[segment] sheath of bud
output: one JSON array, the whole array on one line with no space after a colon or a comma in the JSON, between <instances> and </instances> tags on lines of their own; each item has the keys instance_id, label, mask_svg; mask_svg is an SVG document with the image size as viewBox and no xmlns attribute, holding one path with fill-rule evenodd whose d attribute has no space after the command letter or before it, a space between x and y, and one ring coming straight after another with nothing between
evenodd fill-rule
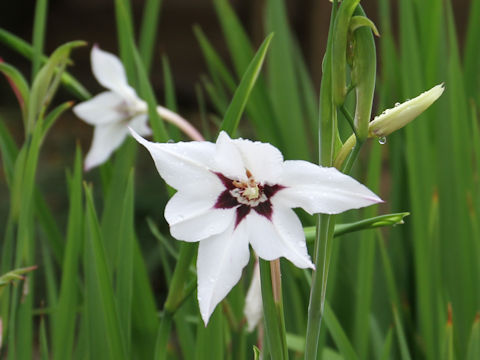
<instances>
[{"instance_id":1,"label":"sheath of bud","mask_svg":"<svg viewBox=\"0 0 480 360\"><path fill-rule=\"evenodd\" d=\"M359 3L360 0L343 0L340 6L334 24L332 51L332 73L333 99L336 106L342 105L345 99L347 89L346 86L346 56L348 32L350 25L350 21L355 9Z\"/></svg>"}]
</instances>

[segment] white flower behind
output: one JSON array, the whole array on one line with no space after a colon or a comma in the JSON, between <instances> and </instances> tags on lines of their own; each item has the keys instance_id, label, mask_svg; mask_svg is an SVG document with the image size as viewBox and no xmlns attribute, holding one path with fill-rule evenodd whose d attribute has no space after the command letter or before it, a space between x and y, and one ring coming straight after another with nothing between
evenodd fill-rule
<instances>
[{"instance_id":1,"label":"white flower behind","mask_svg":"<svg viewBox=\"0 0 480 360\"><path fill-rule=\"evenodd\" d=\"M304 161L285 161L279 150L270 144L241 139L232 139L224 132L220 133L216 143L201 141L173 143L153 143L145 140L132 130L133 137L149 150L159 173L170 186L178 190L165 207L165 217L170 226L171 235L179 240L190 242L200 241L197 260L198 300L202 317L206 325L215 307L228 293L238 281L250 257L249 244L259 257L270 261L284 256L299 268L314 268L307 250L302 224L292 208L301 207L309 213L324 213L333 214L378 203L381 199L357 181L333 168L326 168Z\"/></svg>"},{"instance_id":2,"label":"white flower behind","mask_svg":"<svg viewBox=\"0 0 480 360\"><path fill-rule=\"evenodd\" d=\"M251 282L249 287L247 293L245 300L245 304L243 312L247 320L247 331L252 332L262 319L263 313L262 300L260 272L258 259L255 263Z\"/></svg>"},{"instance_id":3,"label":"white flower behind","mask_svg":"<svg viewBox=\"0 0 480 360\"><path fill-rule=\"evenodd\" d=\"M120 60L114 55L94 46L91 52L91 62L93 74L99 83L109 90L101 93L89 100L76 105L73 110L77 116L89 124L95 127L92 144L85 160L85 169L88 170L104 163L117 148L121 145L128 134L128 126L143 136L151 135L151 131L147 124L147 104L137 96L135 91L128 83L125 70Z\"/></svg>"}]
</instances>

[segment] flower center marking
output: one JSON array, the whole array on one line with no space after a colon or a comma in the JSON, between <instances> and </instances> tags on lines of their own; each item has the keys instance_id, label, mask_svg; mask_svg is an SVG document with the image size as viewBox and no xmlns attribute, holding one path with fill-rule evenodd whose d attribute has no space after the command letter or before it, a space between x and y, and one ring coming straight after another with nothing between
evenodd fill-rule
<instances>
[{"instance_id":1,"label":"flower center marking","mask_svg":"<svg viewBox=\"0 0 480 360\"><path fill-rule=\"evenodd\" d=\"M267 196L263 192L263 187L257 183L252 175L249 170L246 170L246 174L248 179L246 182L237 181L237 180L232 181L232 183L235 188L230 190L230 194L235 198L236 198L239 203L247 205L254 207L260 203L268 200Z\"/></svg>"},{"instance_id":2,"label":"flower center marking","mask_svg":"<svg viewBox=\"0 0 480 360\"><path fill-rule=\"evenodd\" d=\"M275 193L284 188L282 185L276 185L262 184L257 182L249 170L246 170L247 181L232 180L219 173L215 173L224 185L226 189L220 194L214 207L221 209L236 208L237 215L236 218L236 226L249 214L252 209L260 215L265 217L271 221L273 211L270 199Z\"/></svg>"}]
</instances>

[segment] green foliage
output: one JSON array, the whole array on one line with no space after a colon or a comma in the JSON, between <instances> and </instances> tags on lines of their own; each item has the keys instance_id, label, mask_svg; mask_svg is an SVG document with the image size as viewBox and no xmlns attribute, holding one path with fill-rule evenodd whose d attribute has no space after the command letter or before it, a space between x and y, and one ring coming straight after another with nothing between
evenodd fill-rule
<instances>
[{"instance_id":1,"label":"green foliage","mask_svg":"<svg viewBox=\"0 0 480 360\"><path fill-rule=\"evenodd\" d=\"M0 62L0 69L16 93L26 133L18 147L8 127L8 119L0 120L0 151L4 178L9 195L0 255L0 284L1 358L21 359L240 359L262 358L353 359L478 359L480 355L480 266L478 260L480 256L480 139L478 110L480 89L478 43L480 0L471 0L465 40L457 34L451 1L398 1L398 12L391 11L391 1L378 1L379 21L375 24L362 14L357 1L334 2L330 35L323 64L312 64L323 71L322 84L313 84L298 44L290 27L284 0L265 1L265 41L254 45L228 0L213 0L232 65L231 69L198 25L193 29L209 72L196 89L206 137L220 129L277 145L287 158L317 160L326 167L333 164L346 132L352 133L347 115L360 109L365 119L444 81L447 89L437 103L406 128L390 135L386 145L357 146L347 162L346 169L385 199L387 205L337 217L321 216L319 232L313 218L301 213L307 240L318 263L314 274L281 261L283 299L274 298L269 264L262 265L265 322L248 334L243 313L244 298L252 269L248 266L242 280L223 303L218 306L207 327L201 322L196 298L195 245L175 242L160 222L136 217L135 181L136 144L129 139L101 171L102 183L83 183L81 150L77 149L72 171L67 173L67 188L57 192L70 200L65 225L46 199L36 173L42 168L41 148L51 127L74 103L52 101L59 86L63 86L80 101L92 97L80 82L65 71L74 48L85 44L79 40L62 45L48 57L44 53L48 0L39 0L36 5L32 45L0 28L0 42L32 61L32 83L12 64ZM134 24L130 0L115 0L119 52L131 84L148 104L150 121L156 141L180 140L179 130L166 126L156 112L158 98L149 80L150 70L161 66L154 63L159 17L162 1L150 0L145 3L141 24ZM174 71L165 56L161 65L165 84L165 106L173 110L177 108ZM325 306L307 311L311 287L321 286L312 300ZM319 335L304 331L315 314ZM372 80L377 76L375 98L376 109L372 109ZM379 63L358 61L373 56L377 46ZM147 248L147 236L158 239L153 251ZM204 93L216 114L208 114ZM205 119L213 117L223 120L212 126ZM383 37L372 40L377 27ZM369 54L359 56L356 45ZM152 235L141 231L148 226Z\"/></svg>"}]
</instances>

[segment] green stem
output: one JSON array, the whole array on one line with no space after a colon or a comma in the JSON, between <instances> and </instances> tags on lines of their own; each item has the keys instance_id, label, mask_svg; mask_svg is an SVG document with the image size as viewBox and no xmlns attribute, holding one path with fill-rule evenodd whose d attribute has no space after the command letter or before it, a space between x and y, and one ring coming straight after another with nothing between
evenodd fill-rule
<instances>
[{"instance_id":1,"label":"green stem","mask_svg":"<svg viewBox=\"0 0 480 360\"><path fill-rule=\"evenodd\" d=\"M275 360L288 360L288 353L286 339L286 334L284 320L280 273L279 260L275 260L271 262L259 259L260 269L263 306L265 325L265 332L269 346L271 358Z\"/></svg>"},{"instance_id":2,"label":"green stem","mask_svg":"<svg viewBox=\"0 0 480 360\"><path fill-rule=\"evenodd\" d=\"M182 243L179 258L175 268L169 291L167 297L164 307L164 311L172 313L177 309L178 305L183 299L185 280L189 272L189 267L191 262L193 258L197 247L191 244L186 243Z\"/></svg>"},{"instance_id":3,"label":"green stem","mask_svg":"<svg viewBox=\"0 0 480 360\"><path fill-rule=\"evenodd\" d=\"M165 301L162 319L161 319L157 337L155 355L155 359L160 360L166 359L166 350L170 334L173 315L186 298L185 294L190 294L192 291L192 287L190 284L185 292L185 281L189 271L190 264L195 254L197 246L186 243L182 243L180 250L179 258L174 271L166 301Z\"/></svg>"},{"instance_id":4,"label":"green stem","mask_svg":"<svg viewBox=\"0 0 480 360\"><path fill-rule=\"evenodd\" d=\"M308 310L308 316L305 351L305 360L317 360L318 343L323 315L326 294L326 290L332 247L332 241L334 232L335 216L331 215L319 214L317 222L317 238L315 243L314 258L316 269L312 275L312 285Z\"/></svg>"},{"instance_id":5,"label":"green stem","mask_svg":"<svg viewBox=\"0 0 480 360\"><path fill-rule=\"evenodd\" d=\"M155 355L155 360L162 360L166 359L167 351L167 347L168 341L170 334L173 315L172 313L166 311L163 315L161 320L156 342Z\"/></svg>"},{"instance_id":6,"label":"green stem","mask_svg":"<svg viewBox=\"0 0 480 360\"><path fill-rule=\"evenodd\" d=\"M350 153L342 170L343 173L348 174L349 174L353 165L355 161L364 142L365 141L360 141L358 137L355 144L353 148L352 152Z\"/></svg>"}]
</instances>

